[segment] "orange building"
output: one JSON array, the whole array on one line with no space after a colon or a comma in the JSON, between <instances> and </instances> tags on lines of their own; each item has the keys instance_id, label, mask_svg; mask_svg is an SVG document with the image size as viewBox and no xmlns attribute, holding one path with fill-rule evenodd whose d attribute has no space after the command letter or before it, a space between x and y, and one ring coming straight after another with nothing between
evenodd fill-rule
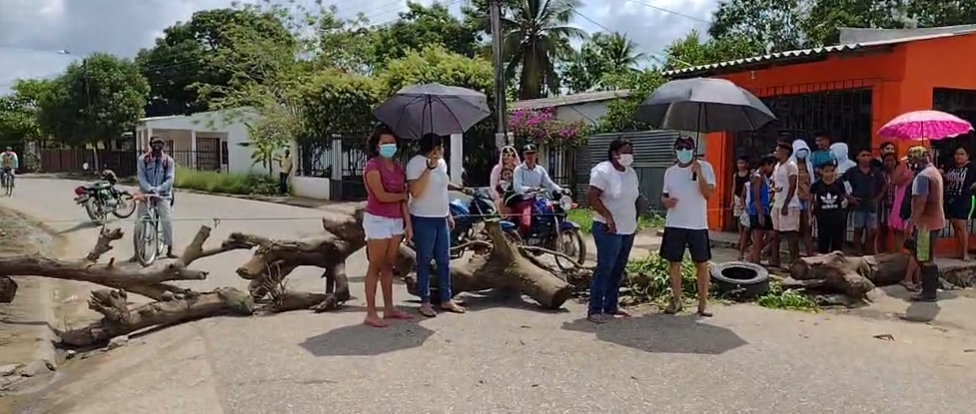
<instances>
[{"instance_id":1,"label":"orange building","mask_svg":"<svg viewBox=\"0 0 976 414\"><path fill-rule=\"evenodd\" d=\"M777 117L777 121L759 131L747 133L715 133L707 136L704 158L712 164L719 177L717 187L719 196L710 199L709 224L713 230L732 229L735 222L728 208L731 198L732 176L736 158L741 155L755 156L770 152L780 137L805 137L813 148L812 132L829 131L837 142L847 142L853 152L866 147L876 151L883 141L875 132L897 115L913 110L936 109L953 113L976 124L976 52L976 25L938 28L894 30L859 29L842 29L840 45L779 53L672 71L666 74L671 78L714 77L727 79L748 90L764 101ZM898 151L902 155L914 142L897 142ZM940 251L952 247L949 239L940 242ZM973 152L972 138L963 140ZM947 229L942 236L951 236ZM976 246L976 239L969 244Z\"/></svg>"}]
</instances>

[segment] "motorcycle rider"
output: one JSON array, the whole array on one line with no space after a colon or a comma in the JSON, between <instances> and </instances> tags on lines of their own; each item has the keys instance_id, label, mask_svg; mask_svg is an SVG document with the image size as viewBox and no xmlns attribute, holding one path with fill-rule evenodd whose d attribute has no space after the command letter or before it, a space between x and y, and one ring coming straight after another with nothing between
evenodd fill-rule
<instances>
[{"instance_id":1,"label":"motorcycle rider","mask_svg":"<svg viewBox=\"0 0 976 414\"><path fill-rule=\"evenodd\" d=\"M19 167L19 160L18 155L14 152L10 146L7 146L4 152L0 156L0 165L2 165L2 175L9 175L11 179L14 177L14 173Z\"/></svg>"},{"instance_id":2,"label":"motorcycle rider","mask_svg":"<svg viewBox=\"0 0 976 414\"><path fill-rule=\"evenodd\" d=\"M156 209L163 231L163 242L167 247L167 257L172 258L176 257L173 253L173 236L171 218L172 187L175 179L175 163L172 157L163 152L164 140L156 135L150 138L150 151L142 156L137 163L137 174L140 190L143 194L154 194L162 198L161 202L156 203ZM144 203L139 203L135 235L141 230L140 221L148 215L148 201Z\"/></svg>"},{"instance_id":3,"label":"motorcycle rider","mask_svg":"<svg viewBox=\"0 0 976 414\"><path fill-rule=\"evenodd\" d=\"M524 236L531 227L532 208L534 201L532 196L525 197L526 193L532 192L541 189L568 194L568 189L564 189L552 181L546 169L537 163L537 147L532 144L526 144L523 149L523 162L516 167L513 173L513 186L516 193L523 197L513 208L512 213L520 217L520 230Z\"/></svg>"}]
</instances>

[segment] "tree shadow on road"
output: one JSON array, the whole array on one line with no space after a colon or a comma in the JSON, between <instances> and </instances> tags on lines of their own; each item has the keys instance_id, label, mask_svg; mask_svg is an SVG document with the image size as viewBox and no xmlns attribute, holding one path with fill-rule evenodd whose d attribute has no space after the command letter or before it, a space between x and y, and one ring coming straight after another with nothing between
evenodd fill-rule
<instances>
[{"instance_id":1,"label":"tree shadow on road","mask_svg":"<svg viewBox=\"0 0 976 414\"><path fill-rule=\"evenodd\" d=\"M341 327L319 335L308 338L299 345L315 356L373 356L422 346L425 341L432 336L434 332L416 323L417 319L413 321L388 321L390 326L383 328L375 328L360 324Z\"/></svg>"},{"instance_id":2,"label":"tree shadow on road","mask_svg":"<svg viewBox=\"0 0 976 414\"><path fill-rule=\"evenodd\" d=\"M616 319L605 324L596 325L584 318L562 324L562 328L571 331L594 333L599 340L648 352L659 353L708 354L715 355L749 344L730 329L707 324L694 315L679 315L649 314L644 316L622 319Z\"/></svg>"}]
</instances>

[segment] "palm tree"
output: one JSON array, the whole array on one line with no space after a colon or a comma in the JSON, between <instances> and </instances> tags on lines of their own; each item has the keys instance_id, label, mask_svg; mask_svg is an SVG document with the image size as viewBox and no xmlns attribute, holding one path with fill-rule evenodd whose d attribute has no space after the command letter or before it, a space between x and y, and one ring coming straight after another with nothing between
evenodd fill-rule
<instances>
[{"instance_id":1,"label":"palm tree","mask_svg":"<svg viewBox=\"0 0 976 414\"><path fill-rule=\"evenodd\" d=\"M518 98L522 100L540 98L547 92L556 92L560 89L556 63L561 57L569 56L572 52L570 40L586 38L586 34L583 30L568 25L577 8L581 5L580 0L515 0L505 13L501 20L501 26L504 33L503 44L505 58L507 62L506 77L510 79L518 78Z\"/></svg>"},{"instance_id":2,"label":"palm tree","mask_svg":"<svg viewBox=\"0 0 976 414\"><path fill-rule=\"evenodd\" d=\"M622 73L637 70L637 64L648 57L645 53L635 53L636 44L624 34L618 32L614 32L609 34L597 33L593 35L593 42L598 46L608 65L607 70L612 73Z\"/></svg>"}]
</instances>

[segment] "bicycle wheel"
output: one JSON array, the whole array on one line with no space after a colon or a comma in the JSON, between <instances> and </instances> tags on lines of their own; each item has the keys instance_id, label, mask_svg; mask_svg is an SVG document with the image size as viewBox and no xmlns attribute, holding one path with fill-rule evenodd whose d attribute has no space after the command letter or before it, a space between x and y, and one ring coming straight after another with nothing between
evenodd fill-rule
<instances>
[{"instance_id":1,"label":"bicycle wheel","mask_svg":"<svg viewBox=\"0 0 976 414\"><path fill-rule=\"evenodd\" d=\"M155 217L151 215L145 218L134 240L135 245L134 248L136 257L140 264L144 266L150 266L156 259L158 255L158 246L159 240L156 225Z\"/></svg>"},{"instance_id":2,"label":"bicycle wheel","mask_svg":"<svg viewBox=\"0 0 976 414\"><path fill-rule=\"evenodd\" d=\"M134 200L132 195L127 192L122 192L118 198L116 207L112 214L121 219L124 219L129 217L135 212L137 203Z\"/></svg>"}]
</instances>

